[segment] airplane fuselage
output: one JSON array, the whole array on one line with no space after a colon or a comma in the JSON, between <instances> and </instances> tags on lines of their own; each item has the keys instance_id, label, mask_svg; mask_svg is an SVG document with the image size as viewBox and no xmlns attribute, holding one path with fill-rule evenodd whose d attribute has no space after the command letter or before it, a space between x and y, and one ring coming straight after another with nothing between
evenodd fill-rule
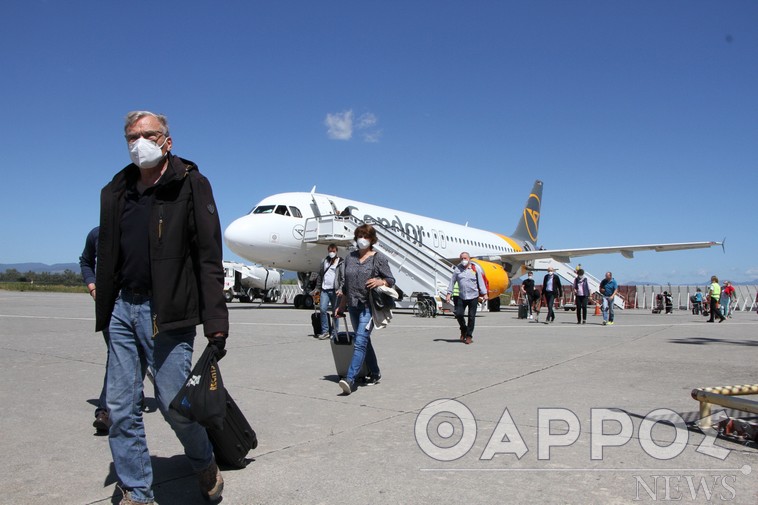
<instances>
[{"instance_id":1,"label":"airplane fuselage","mask_svg":"<svg viewBox=\"0 0 758 505\"><path fill-rule=\"evenodd\" d=\"M392 228L413 243L422 244L433 250L443 258L456 259L461 252L466 251L473 257L501 256L506 253L533 249L534 243L519 241L491 232L441 220L357 201L330 195L297 192L272 195L259 202L250 213L232 222L223 234L229 248L243 258L269 266L299 272L317 271L326 253L324 245L303 242L306 220L312 217L330 215L349 210L350 214L366 222L375 222Z\"/></svg>"}]
</instances>

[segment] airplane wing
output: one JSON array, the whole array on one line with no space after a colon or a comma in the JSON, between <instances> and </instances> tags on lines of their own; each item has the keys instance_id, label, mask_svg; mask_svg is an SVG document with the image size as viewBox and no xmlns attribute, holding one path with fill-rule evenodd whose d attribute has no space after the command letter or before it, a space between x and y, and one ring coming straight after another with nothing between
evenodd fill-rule
<instances>
[{"instance_id":1,"label":"airplane wing","mask_svg":"<svg viewBox=\"0 0 758 505\"><path fill-rule=\"evenodd\" d=\"M709 241L711 242L696 242L661 244L636 245L622 246L599 247L568 249L561 249L513 252L500 255L500 259L505 262L514 261L525 261L548 258L551 258L564 263L569 263L571 258L591 255L602 254L620 253L627 258L633 258L634 252L643 251L653 251L660 252L693 249L708 248L719 245L723 246L723 242Z\"/></svg>"}]
</instances>

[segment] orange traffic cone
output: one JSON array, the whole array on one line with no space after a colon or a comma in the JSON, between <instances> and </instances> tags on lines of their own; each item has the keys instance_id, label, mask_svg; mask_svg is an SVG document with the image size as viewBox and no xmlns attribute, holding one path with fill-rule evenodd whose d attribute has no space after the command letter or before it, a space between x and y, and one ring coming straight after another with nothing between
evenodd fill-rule
<instances>
[{"instance_id":1,"label":"orange traffic cone","mask_svg":"<svg viewBox=\"0 0 758 505\"><path fill-rule=\"evenodd\" d=\"M599 316L601 315L601 311L600 304L597 302L596 301L594 316Z\"/></svg>"}]
</instances>

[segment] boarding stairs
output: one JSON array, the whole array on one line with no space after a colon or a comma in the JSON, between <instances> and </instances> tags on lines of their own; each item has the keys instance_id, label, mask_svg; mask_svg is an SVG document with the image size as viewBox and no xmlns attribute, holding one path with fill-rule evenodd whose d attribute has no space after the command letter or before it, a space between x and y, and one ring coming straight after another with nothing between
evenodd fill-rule
<instances>
[{"instance_id":1,"label":"boarding stairs","mask_svg":"<svg viewBox=\"0 0 758 505\"><path fill-rule=\"evenodd\" d=\"M401 230L385 226L380 223L372 222L377 234L378 242L374 247L387 256L398 286L406 294L406 301L399 306L410 305L412 293L426 293L441 301L440 295L446 293L454 268L453 264L417 239L410 237ZM333 243L347 247L352 245L355 229L365 222L353 216L340 216L332 214L324 214L306 219L303 242L327 245Z\"/></svg>"},{"instance_id":2,"label":"boarding stairs","mask_svg":"<svg viewBox=\"0 0 758 505\"><path fill-rule=\"evenodd\" d=\"M578 275L574 267L566 263L563 263L553 259L548 258L544 259L535 260L533 268L535 270L546 271L549 267L553 268L556 274L573 286L574 281ZM600 284L601 280L589 274L585 269L585 277L587 278L590 291L593 293L599 292ZM626 307L624 298L617 294L614 298L614 306L622 310Z\"/></svg>"}]
</instances>

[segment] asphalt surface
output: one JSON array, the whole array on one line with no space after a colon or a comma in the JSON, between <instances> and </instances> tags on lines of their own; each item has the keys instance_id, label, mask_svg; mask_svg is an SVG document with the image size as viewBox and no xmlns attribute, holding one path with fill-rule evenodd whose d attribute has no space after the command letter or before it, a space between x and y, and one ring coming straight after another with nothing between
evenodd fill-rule
<instances>
[{"instance_id":1,"label":"asphalt surface","mask_svg":"<svg viewBox=\"0 0 758 505\"><path fill-rule=\"evenodd\" d=\"M424 319L398 313L389 327L372 336L384 379L345 397L338 386L329 342L313 339L309 312L286 307L234 303L230 304L231 333L227 356L220 363L223 381L258 433L260 444L246 469L225 471L224 504L500 504L504 503L593 504L674 502L758 504L756 444L720 439L716 441L676 423L697 419L698 405L689 395L694 387L757 383L758 315L741 312L722 324L706 324L704 318L686 313L656 315L641 311L619 311L614 326L601 326L601 318L590 315L587 325L577 325L574 312L558 312L556 322L549 325L517 319L514 310L479 315L473 345L459 343L457 325L451 316ZM94 405L102 383L106 353L102 337L94 332L93 304L88 295L0 292L0 339L2 346L0 504L103 504L120 502L107 439L92 429ZM155 473L155 495L158 504L203 504L194 476L172 431L155 407L151 385L146 381L147 411L144 416Z\"/></svg>"}]
</instances>

